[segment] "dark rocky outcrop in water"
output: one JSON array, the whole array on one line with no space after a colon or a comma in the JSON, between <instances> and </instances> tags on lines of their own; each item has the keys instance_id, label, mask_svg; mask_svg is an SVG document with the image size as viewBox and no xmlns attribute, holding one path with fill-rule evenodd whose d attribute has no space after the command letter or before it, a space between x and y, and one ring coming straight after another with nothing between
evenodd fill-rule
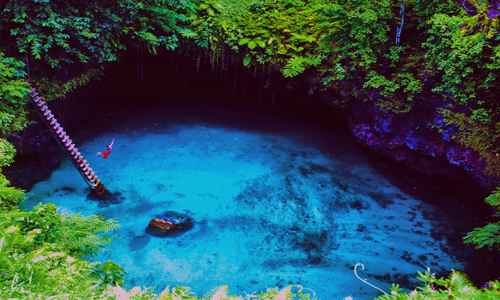
<instances>
[{"instance_id":1,"label":"dark rocky outcrop in water","mask_svg":"<svg viewBox=\"0 0 500 300\"><path fill-rule=\"evenodd\" d=\"M382 111L372 102L358 102L352 106L349 115L349 127L356 140L370 149L394 161L402 163L411 169L427 175L444 177L451 181L463 181L468 177L472 178L476 183L487 189L492 189L500 183L499 178L486 175L486 163L478 154L471 149L462 146L453 141L452 137L455 132L453 126L447 126L442 116L435 109L429 109L427 98L424 105L414 107L411 112L402 114L395 114ZM433 99L434 107L440 107L440 99ZM441 130L435 129L440 126Z\"/></svg>"},{"instance_id":2,"label":"dark rocky outcrop in water","mask_svg":"<svg viewBox=\"0 0 500 300\"><path fill-rule=\"evenodd\" d=\"M150 235L163 237L164 236L169 236L181 233L192 228L193 224L192 218L186 214L184 214L172 211L168 211L154 217L149 223L145 231Z\"/></svg>"}]
</instances>

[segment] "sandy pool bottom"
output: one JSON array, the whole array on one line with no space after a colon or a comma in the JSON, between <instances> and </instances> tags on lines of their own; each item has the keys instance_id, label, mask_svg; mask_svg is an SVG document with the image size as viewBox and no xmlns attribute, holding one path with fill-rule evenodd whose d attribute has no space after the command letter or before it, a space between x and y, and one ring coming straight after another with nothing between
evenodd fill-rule
<instances>
[{"instance_id":1,"label":"sandy pool bottom","mask_svg":"<svg viewBox=\"0 0 500 300\"><path fill-rule=\"evenodd\" d=\"M435 271L461 267L461 263L444 251L445 241L433 238L440 220L431 220L426 216L433 215L433 208L400 190L370 166L356 147L326 132L310 132L245 130L201 122L175 124L158 123L147 127L113 128L82 144L81 149L110 190L122 193L123 201L105 206L88 198L85 185L69 161L64 161L48 180L36 184L29 193L25 206L29 208L39 202L57 203L61 212L77 212L85 215L96 214L115 219L121 224L120 229L112 233L113 241L94 259L101 261L111 259L127 270L126 287L145 286L160 291L166 286L187 285L201 295L220 285L229 284L231 292L242 294L255 292L270 287L299 284L315 291L321 300L339 299L351 295L356 299L371 299L379 293L355 279L351 268L359 261L368 268L362 275L387 290L391 282L407 283L415 278L415 273L429 267ZM189 213L196 220L193 229L181 235L170 238L149 237L144 230L152 216L170 210ZM116 139L114 150L108 161L95 156L112 138Z\"/></svg>"}]
</instances>

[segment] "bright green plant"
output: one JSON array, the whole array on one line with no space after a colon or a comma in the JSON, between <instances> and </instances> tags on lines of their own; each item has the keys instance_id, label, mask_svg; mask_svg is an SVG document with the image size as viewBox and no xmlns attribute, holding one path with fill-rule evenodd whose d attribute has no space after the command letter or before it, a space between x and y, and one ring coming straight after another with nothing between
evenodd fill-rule
<instances>
[{"instance_id":1,"label":"bright green plant","mask_svg":"<svg viewBox=\"0 0 500 300\"><path fill-rule=\"evenodd\" d=\"M471 119L476 122L478 122L484 124L489 124L491 121L491 114L487 109L483 108L476 108L478 109L474 109L471 113Z\"/></svg>"},{"instance_id":2,"label":"bright green plant","mask_svg":"<svg viewBox=\"0 0 500 300\"><path fill-rule=\"evenodd\" d=\"M81 259L85 256L91 255L97 251L107 239L96 234L115 228L115 224L97 217L86 218L75 215L63 215L57 214L54 205L41 205L30 211L22 211L15 207L0 206L0 298L34 299L50 297L80 299L102 298L105 287L101 277L95 275L97 265ZM0 193L2 201L10 195L0 188ZM15 202L16 194L10 202Z\"/></svg>"},{"instance_id":3,"label":"bright green plant","mask_svg":"<svg viewBox=\"0 0 500 300\"><path fill-rule=\"evenodd\" d=\"M195 34L188 28L188 21L195 8L194 3L189 0L172 1L168 0L152 0L140 1L124 0L102 1L36 1L26 0L18 1L8 0L0 11L0 33L2 40L0 51L5 51L17 58L18 69L29 74L31 82L42 88L42 93L49 99L64 96L71 91L88 83L106 63L118 61L121 54L128 49L141 51L146 50L154 54L161 48L171 50L177 47L181 38L189 38ZM22 123L26 119L0 115L0 123L13 122ZM10 90L21 90L24 86L22 81L13 81L9 83ZM3 64L4 57L0 53L0 73L4 73ZM20 60L24 61L26 68L21 68ZM2 93L0 86L0 98L4 99ZM23 96L18 92L17 97Z\"/></svg>"},{"instance_id":4,"label":"bright green plant","mask_svg":"<svg viewBox=\"0 0 500 300\"><path fill-rule=\"evenodd\" d=\"M473 119L462 113L454 112L447 109L443 109L438 112L444 117L446 125L455 127L458 131L453 135L453 139L459 144L474 150L483 158L486 163L486 174L496 176L500 176L500 163L499 156L500 154L496 146L500 138L500 121L498 120L492 124L484 124Z\"/></svg>"},{"instance_id":5,"label":"bright green plant","mask_svg":"<svg viewBox=\"0 0 500 300\"><path fill-rule=\"evenodd\" d=\"M21 202L24 197L24 193L20 190L10 186L9 187L10 183L4 175L0 173L0 209L10 209L14 208Z\"/></svg>"},{"instance_id":6,"label":"bright green plant","mask_svg":"<svg viewBox=\"0 0 500 300\"><path fill-rule=\"evenodd\" d=\"M16 154L15 149L13 145L11 144L6 140L2 138L0 138L0 170L4 167L9 166L14 160L15 152Z\"/></svg>"},{"instance_id":7,"label":"bright green plant","mask_svg":"<svg viewBox=\"0 0 500 300\"><path fill-rule=\"evenodd\" d=\"M500 188L496 188L498 189L490 195L484 201L491 206L496 210L494 217L497 221L488 224L482 227L476 228L465 236L464 241L468 244L473 244L477 248L483 248L485 247L500 250Z\"/></svg>"},{"instance_id":8,"label":"bright green plant","mask_svg":"<svg viewBox=\"0 0 500 300\"><path fill-rule=\"evenodd\" d=\"M487 70L486 65L482 61L487 54L492 50L488 40L495 37L491 34L496 30L490 29L491 23L486 24L487 28L480 26L481 21L479 16L470 17L466 16L451 16L444 14L435 14L429 22L430 26L428 33L428 39L423 45L427 50L426 57L428 68L440 72L441 78L440 83L433 88L433 91L441 93L448 94L461 104L476 100L478 96L479 89L484 86L483 82L489 77L488 81L492 81L496 76L494 72L500 65L489 67L492 70Z\"/></svg>"},{"instance_id":9,"label":"bright green plant","mask_svg":"<svg viewBox=\"0 0 500 300\"><path fill-rule=\"evenodd\" d=\"M9 134L23 129L27 122L25 108L27 97L29 90L29 86L25 79L24 64L14 58L5 56L0 50L0 209L15 207L21 200L23 196L22 191L9 186L9 182L2 173L2 170L12 164L16 153L13 145L7 141L6 136Z\"/></svg>"},{"instance_id":10,"label":"bright green plant","mask_svg":"<svg viewBox=\"0 0 500 300\"><path fill-rule=\"evenodd\" d=\"M14 58L5 56L0 49L0 137L8 133L21 130L25 125L27 121L24 108L27 101L27 96L29 92L29 86L25 80L24 64L20 61Z\"/></svg>"},{"instance_id":11,"label":"bright green plant","mask_svg":"<svg viewBox=\"0 0 500 300\"><path fill-rule=\"evenodd\" d=\"M492 300L500 298L500 282L496 281L493 281L489 283L487 288L476 288L463 274L454 271L446 278L439 278L428 271L424 273L419 273L418 277L423 285L410 292L403 291L396 285L392 287L390 294L378 297L377 300L404 300L408 299L419 300L472 299L483 300Z\"/></svg>"},{"instance_id":12,"label":"bright green plant","mask_svg":"<svg viewBox=\"0 0 500 300\"><path fill-rule=\"evenodd\" d=\"M445 109L433 107L423 101L417 103L443 114L447 125L458 129L453 137L456 142L477 152L486 161L488 174L500 175L497 144L500 133L498 94L498 73L500 69L500 51L497 19L489 19L486 15L487 1L467 1L477 8L478 16L468 16L457 1L406 1L406 21L400 46L396 46L391 35L400 20L399 11L400 1L345 0L341 1L313 0L156 0L134 1L130 0L90 1L11 0L4 3L0 12L0 139L0 170L12 163L16 150L4 138L26 126L26 105L29 88L27 77L50 99L63 97L99 76L104 63L117 61L125 50L147 51L153 54L162 49L175 49L182 39L194 39L196 45L210 49L212 62L216 62L230 49L240 56L242 64L249 67L267 64L278 68L285 77L314 76L325 91L335 91L343 86L364 88L352 90L352 100L374 99L378 107L393 113L409 113L421 95L445 98ZM23 197L23 192L10 186L8 180L0 173L0 298L44 299L49 297L79 299L99 299L113 297L108 286L122 284L123 270L113 263L93 264L81 258L96 252L107 240L101 233L115 228L116 224L97 217L83 217L76 215L59 215L53 205L38 206L31 211L21 211L16 207ZM491 283L489 289L476 289L458 272L443 280L428 273L419 275L425 286L406 295L396 287L387 299L448 299L449 295L470 299L496 299L498 295L498 282ZM499 222L473 230L464 240L479 247L498 247ZM200 299L184 288L165 290L159 299ZM259 299L273 299L283 291L269 290L256 295ZM132 291L134 299L154 299L153 293ZM498 192L485 201L498 208ZM311 299L309 295L295 295L301 299Z\"/></svg>"},{"instance_id":13,"label":"bright green plant","mask_svg":"<svg viewBox=\"0 0 500 300\"><path fill-rule=\"evenodd\" d=\"M41 62L55 69L74 63L98 64L117 60L120 52L130 45L142 46L154 53L160 47L171 49L176 47L180 36L189 35L189 29L185 26L188 16L195 8L191 1L148 0L139 2L130 0L98 1L87 2L77 1L57 2L53 1L7 1L1 13L0 26L3 35L10 38L5 46L23 56L29 56L28 60L34 64Z\"/></svg>"},{"instance_id":14,"label":"bright green plant","mask_svg":"<svg viewBox=\"0 0 500 300\"><path fill-rule=\"evenodd\" d=\"M124 283L123 279L125 272L121 267L114 263L110 261L105 262L97 265L94 270L93 274L98 277L102 285L106 286L109 285L121 285Z\"/></svg>"}]
</instances>

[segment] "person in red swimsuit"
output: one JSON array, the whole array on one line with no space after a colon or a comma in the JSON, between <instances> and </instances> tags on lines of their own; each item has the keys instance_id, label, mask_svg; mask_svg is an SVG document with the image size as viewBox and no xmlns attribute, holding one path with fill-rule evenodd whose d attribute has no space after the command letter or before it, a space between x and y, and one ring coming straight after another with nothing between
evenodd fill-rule
<instances>
[{"instance_id":1,"label":"person in red swimsuit","mask_svg":"<svg viewBox=\"0 0 500 300\"><path fill-rule=\"evenodd\" d=\"M111 153L112 149L115 140L114 138L108 146L107 146L106 150L104 150L102 151L97 153L97 155L102 157L103 159L107 159Z\"/></svg>"}]
</instances>

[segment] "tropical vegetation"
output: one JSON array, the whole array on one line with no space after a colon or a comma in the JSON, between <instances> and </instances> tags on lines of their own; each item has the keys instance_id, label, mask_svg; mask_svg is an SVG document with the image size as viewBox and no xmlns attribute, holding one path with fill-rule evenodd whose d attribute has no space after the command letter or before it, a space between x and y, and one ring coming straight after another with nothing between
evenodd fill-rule
<instances>
[{"instance_id":1,"label":"tropical vegetation","mask_svg":"<svg viewBox=\"0 0 500 300\"><path fill-rule=\"evenodd\" d=\"M313 89L336 96L346 89L350 95L333 104L341 106L355 105L361 101L372 101L379 109L392 114L407 114L420 105L436 112L446 121L435 126L438 132L448 126L454 127L453 140L477 153L484 159L488 175L500 177L500 110L499 93L500 45L499 18L488 16L489 1L415 0L399 1L341 0L337 1L317 0L124 0L96 1L10 0L0 3L0 298L35 299L53 297L57 299L90 299L113 298L122 292L141 300L156 297L151 291L120 291L125 271L112 262L91 263L84 258L96 253L109 238L105 233L117 227L116 223L96 216L86 217L59 213L53 205L41 205L28 212L17 207L23 198L23 191L12 186L1 171L13 163L16 149L8 140L10 134L23 130L29 122L27 105L30 88L37 87L48 100L62 98L104 74L107 64L118 62L123 53L135 51L153 54L165 50L173 51L179 47L198 47L209 53L215 66L226 56L238 57L241 64L249 68L276 70L291 81L314 77ZM396 285L389 295L383 295L379 299L494 299L500 296L500 283L495 281L482 288L476 288L460 273L452 272L448 278L439 278L429 273L419 274L424 285L409 293L402 292ZM489 224L471 231L464 241L479 248L500 249L500 189L485 199L495 210ZM187 288L164 290L159 299L197 299ZM291 291L270 290L259 295L260 299L272 299L279 295L291 296ZM310 299L309 295L301 294L299 299ZM219 289L228 299L227 290Z\"/></svg>"}]
</instances>

